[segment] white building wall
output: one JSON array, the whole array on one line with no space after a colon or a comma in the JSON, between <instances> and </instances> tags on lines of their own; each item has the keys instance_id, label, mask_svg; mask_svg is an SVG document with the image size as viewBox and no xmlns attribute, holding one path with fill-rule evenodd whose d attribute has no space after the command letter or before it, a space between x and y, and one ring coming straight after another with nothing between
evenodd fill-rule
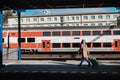
<instances>
[{"instance_id":1,"label":"white building wall","mask_svg":"<svg viewBox=\"0 0 120 80\"><path fill-rule=\"evenodd\" d=\"M17 19L18 18L10 18L9 17L8 22L9 27L12 27L16 24L18 24Z\"/></svg>"},{"instance_id":2,"label":"white building wall","mask_svg":"<svg viewBox=\"0 0 120 80\"><path fill-rule=\"evenodd\" d=\"M114 18L113 15L118 15L119 17L119 14L117 13L112 14L114 13L109 14L111 13L101 13L103 14L99 13L91 13L89 14L81 14L77 15L79 14L68 15L70 14L66 15L68 14L64 15L51 15L35 16L36 17L32 16L28 16L21 18L21 23L23 28L24 27L30 26L31 27L36 26L40 27L38 26L62 26L60 25L65 26L90 26L95 24L95 26L97 26L101 24L104 25L108 24L112 25L116 23L117 23L117 18ZM11 26L17 26L18 20L17 22L17 18L9 18L8 21L8 25ZM110 15L110 19L106 19L106 15ZM100 15L102 16L102 19L98 19L99 14ZM88 16L88 19L87 20L83 18L85 17L83 16ZM91 19L91 16L95 16L95 19ZM37 20L38 21L33 21L33 18L36 18ZM61 18L59 17L63 17L63 22L61 22ZM45 19L43 20L45 21L41 21L41 18ZM27 19L30 19L30 22L27 21ZM57 19L57 20L55 19L56 17ZM78 18L80 19L77 19Z\"/></svg>"}]
</instances>

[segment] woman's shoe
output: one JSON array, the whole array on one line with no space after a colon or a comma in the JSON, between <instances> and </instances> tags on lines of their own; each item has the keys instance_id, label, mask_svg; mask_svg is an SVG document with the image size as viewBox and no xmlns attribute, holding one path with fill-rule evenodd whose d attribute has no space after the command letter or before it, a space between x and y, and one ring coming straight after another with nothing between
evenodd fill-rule
<instances>
[{"instance_id":1,"label":"woman's shoe","mask_svg":"<svg viewBox=\"0 0 120 80\"><path fill-rule=\"evenodd\" d=\"M81 67L80 63L79 65L76 66Z\"/></svg>"}]
</instances>

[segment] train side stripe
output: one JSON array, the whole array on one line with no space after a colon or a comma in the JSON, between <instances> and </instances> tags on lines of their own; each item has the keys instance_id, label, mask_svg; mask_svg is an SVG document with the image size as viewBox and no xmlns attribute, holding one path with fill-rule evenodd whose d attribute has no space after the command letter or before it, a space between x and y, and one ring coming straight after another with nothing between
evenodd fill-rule
<instances>
[{"instance_id":1,"label":"train side stripe","mask_svg":"<svg viewBox=\"0 0 120 80\"><path fill-rule=\"evenodd\" d=\"M4 32L2 33L3 37L6 37L7 33L8 32Z\"/></svg>"},{"instance_id":2,"label":"train side stripe","mask_svg":"<svg viewBox=\"0 0 120 80\"><path fill-rule=\"evenodd\" d=\"M42 36L42 32L21 32L21 37L25 37L38 36ZM18 37L18 32L10 32L10 37Z\"/></svg>"}]
</instances>

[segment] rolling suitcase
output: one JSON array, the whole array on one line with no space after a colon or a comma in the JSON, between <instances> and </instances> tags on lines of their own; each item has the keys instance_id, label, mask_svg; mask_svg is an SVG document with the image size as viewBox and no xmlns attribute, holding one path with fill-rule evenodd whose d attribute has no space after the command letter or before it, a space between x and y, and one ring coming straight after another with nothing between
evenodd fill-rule
<instances>
[{"instance_id":1,"label":"rolling suitcase","mask_svg":"<svg viewBox=\"0 0 120 80\"><path fill-rule=\"evenodd\" d=\"M97 58L89 58L89 59L93 66L98 66L99 64L97 60L95 59Z\"/></svg>"}]
</instances>

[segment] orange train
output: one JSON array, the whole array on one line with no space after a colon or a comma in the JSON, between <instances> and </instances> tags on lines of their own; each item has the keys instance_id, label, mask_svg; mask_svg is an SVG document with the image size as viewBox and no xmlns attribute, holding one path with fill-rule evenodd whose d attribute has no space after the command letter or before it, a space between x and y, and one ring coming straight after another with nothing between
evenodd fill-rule
<instances>
[{"instance_id":1,"label":"orange train","mask_svg":"<svg viewBox=\"0 0 120 80\"><path fill-rule=\"evenodd\" d=\"M49 28L51 27L43 28L22 28L21 33L21 40L20 38L21 44L21 49L24 51L28 50L36 52L36 51L39 52L74 52L78 51L80 43L82 39L85 39L87 43L89 51L92 52L120 52L120 28L116 27L107 27L103 26L101 27L97 26L93 27L85 27L79 26L77 27L59 27ZM17 28L13 29L7 29L9 28L5 29L4 28L3 35L3 46L4 50L5 48L14 49L18 48L18 35Z\"/></svg>"}]
</instances>

